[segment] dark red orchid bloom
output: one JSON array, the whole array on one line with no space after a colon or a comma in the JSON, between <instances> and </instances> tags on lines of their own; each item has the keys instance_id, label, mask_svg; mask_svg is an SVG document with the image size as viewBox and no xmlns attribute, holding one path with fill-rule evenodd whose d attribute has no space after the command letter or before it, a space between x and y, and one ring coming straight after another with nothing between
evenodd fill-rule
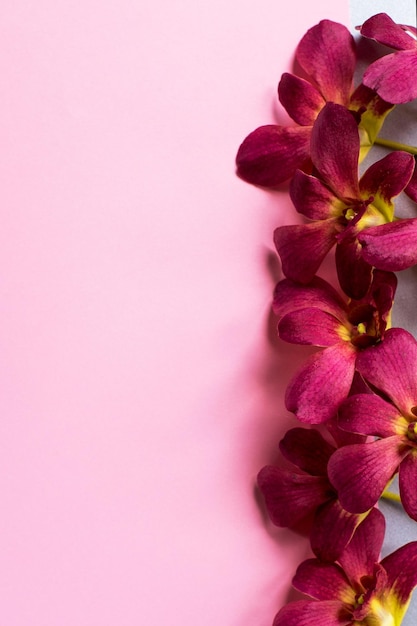
<instances>
[{"instance_id":1,"label":"dark red orchid bloom","mask_svg":"<svg viewBox=\"0 0 417 626\"><path fill-rule=\"evenodd\" d=\"M361 159L365 156L379 131L388 112L392 109L393 105L385 102L372 90L361 84L355 91L353 87L353 78L356 62L356 56L354 39L346 27L330 20L323 20L307 32L301 40L296 51L296 60L307 79L288 73L284 73L278 87L278 97L287 112L297 125L292 127L273 124L261 126L247 136L239 148L236 159L238 174L246 181L254 184L272 188L292 177L297 168L311 170L310 149L310 140L312 128L319 113L327 102L337 103L356 112L361 136Z\"/></svg>"}]
</instances>

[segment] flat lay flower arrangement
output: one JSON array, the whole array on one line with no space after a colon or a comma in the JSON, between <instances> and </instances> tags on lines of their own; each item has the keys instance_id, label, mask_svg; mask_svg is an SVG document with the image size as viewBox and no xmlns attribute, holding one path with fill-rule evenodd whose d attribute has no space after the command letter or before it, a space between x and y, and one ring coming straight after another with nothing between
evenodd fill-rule
<instances>
[{"instance_id":1,"label":"flat lay flower arrangement","mask_svg":"<svg viewBox=\"0 0 417 626\"><path fill-rule=\"evenodd\" d=\"M395 198L404 192L415 204L417 196L416 150L378 137L387 116L394 108L417 98L417 28L396 23L383 12L368 19L359 29L361 36L384 45L384 52L365 69L359 85L353 85L357 61L354 39L346 27L326 19L310 29L301 40L295 53L300 75L284 73L277 88L280 102L294 122L291 126L269 124L256 129L243 140L236 157L238 175L245 181L271 190L288 180L291 201L305 223L277 227L273 237L284 277L275 287L272 304L279 337L287 342L321 348L311 355L289 383L285 397L286 408L295 414L301 425L288 431L278 445L286 466L263 466L256 479L271 521L279 527L293 527L304 521L308 525L312 552L316 556L299 564L292 585L306 597L286 604L275 617L274 626L400 626L417 582L417 541L410 542L380 560L386 521L377 506L380 496L389 495L389 483L398 475L399 496L406 515L417 522L417 341L408 331L391 326L391 315L397 284L395 272L417 265L417 218L400 218L396 213ZM334 255L338 283L335 287L316 274L331 249ZM359 166L374 144L389 146L389 153L359 174Z\"/></svg>"}]
</instances>

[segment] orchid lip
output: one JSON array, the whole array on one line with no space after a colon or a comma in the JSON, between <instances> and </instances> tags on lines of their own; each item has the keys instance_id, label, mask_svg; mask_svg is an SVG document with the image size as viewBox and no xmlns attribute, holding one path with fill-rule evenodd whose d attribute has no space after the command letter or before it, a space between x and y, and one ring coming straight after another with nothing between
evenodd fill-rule
<instances>
[{"instance_id":1,"label":"orchid lip","mask_svg":"<svg viewBox=\"0 0 417 626\"><path fill-rule=\"evenodd\" d=\"M417 440L417 421L412 421L414 422L409 423L407 428L407 432L406 434L408 439L412 441L412 442L416 442Z\"/></svg>"}]
</instances>

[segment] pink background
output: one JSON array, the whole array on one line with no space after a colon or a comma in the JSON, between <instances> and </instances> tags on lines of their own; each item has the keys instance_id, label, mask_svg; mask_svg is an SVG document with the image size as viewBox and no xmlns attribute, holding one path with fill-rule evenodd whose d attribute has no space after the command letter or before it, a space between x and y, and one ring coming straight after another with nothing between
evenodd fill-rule
<instances>
[{"instance_id":1,"label":"pink background","mask_svg":"<svg viewBox=\"0 0 417 626\"><path fill-rule=\"evenodd\" d=\"M256 471L274 458L278 441L292 419L283 408L282 393L304 350L278 348L268 337L270 298L275 279L268 268L274 226L295 221L286 193L269 194L243 183L234 175L234 155L244 136L260 124L287 119L275 104L275 89L281 73L290 68L296 43L309 27L326 17L348 24L348 2L295 0L284 5L276 0L159 1L155 0L3 0L0 10L1 140L0 188L2 212L0 252L1 323L0 586L0 623L9 626L189 626L267 626L287 596L294 566L308 553L307 543L290 531L269 528L254 497Z\"/></svg>"}]
</instances>

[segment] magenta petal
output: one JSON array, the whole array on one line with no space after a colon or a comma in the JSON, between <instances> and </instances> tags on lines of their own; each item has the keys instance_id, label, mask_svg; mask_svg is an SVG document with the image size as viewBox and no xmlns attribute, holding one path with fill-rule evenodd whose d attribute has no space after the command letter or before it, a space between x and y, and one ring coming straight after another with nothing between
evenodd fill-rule
<instances>
[{"instance_id":1,"label":"magenta petal","mask_svg":"<svg viewBox=\"0 0 417 626\"><path fill-rule=\"evenodd\" d=\"M340 404L348 395L353 378L355 368L356 350L348 343L333 346L311 356L303 367L294 377L287 388L285 400L287 409L296 413L298 419L302 422L316 424L324 422L335 415ZM328 381L332 381L331 386Z\"/></svg>"},{"instance_id":2,"label":"magenta petal","mask_svg":"<svg viewBox=\"0 0 417 626\"><path fill-rule=\"evenodd\" d=\"M366 37L373 39L380 43L392 48L399 50L413 49L415 46L415 42L404 30L400 25L395 23L386 13L379 13L366 20L360 29L361 34Z\"/></svg>"},{"instance_id":3,"label":"magenta petal","mask_svg":"<svg viewBox=\"0 0 417 626\"><path fill-rule=\"evenodd\" d=\"M293 586L303 593L317 600L337 600L341 601L352 596L353 592L347 579L342 569L337 564L322 563L317 559L308 559L300 564L293 579Z\"/></svg>"},{"instance_id":4,"label":"magenta petal","mask_svg":"<svg viewBox=\"0 0 417 626\"><path fill-rule=\"evenodd\" d=\"M334 446L327 442L317 430L296 427L298 428L289 429L280 443L280 450L284 457L298 467L312 475L323 476L327 476L327 464L330 457L335 450Z\"/></svg>"},{"instance_id":5,"label":"magenta petal","mask_svg":"<svg viewBox=\"0 0 417 626\"><path fill-rule=\"evenodd\" d=\"M339 601L306 601L291 602L282 608L275 618L272 626L352 626L352 620L348 613L344 613Z\"/></svg>"},{"instance_id":6,"label":"magenta petal","mask_svg":"<svg viewBox=\"0 0 417 626\"><path fill-rule=\"evenodd\" d=\"M359 353L356 364L358 371L373 385L385 393L403 413L408 413L413 406L417 405L417 343L413 336L403 329L394 328L387 331L383 342L372 348Z\"/></svg>"},{"instance_id":7,"label":"magenta petal","mask_svg":"<svg viewBox=\"0 0 417 626\"><path fill-rule=\"evenodd\" d=\"M414 170L414 158L412 155L402 151L395 151L390 153L385 157L370 166L360 180L360 189L362 194L366 193L375 196L380 196L387 203L405 189L410 180Z\"/></svg>"},{"instance_id":8,"label":"magenta petal","mask_svg":"<svg viewBox=\"0 0 417 626\"><path fill-rule=\"evenodd\" d=\"M359 198L358 171L358 163L360 144L358 126L351 112L343 106L328 102L319 115L313 127L311 138L311 157L314 164L324 181L339 198Z\"/></svg>"},{"instance_id":9,"label":"magenta petal","mask_svg":"<svg viewBox=\"0 0 417 626\"><path fill-rule=\"evenodd\" d=\"M290 527L296 524L312 512L321 504L328 499L329 484L326 478L297 473L272 466L265 466L259 473L257 478L258 486L264 497L269 516L275 525L283 527Z\"/></svg>"},{"instance_id":10,"label":"magenta petal","mask_svg":"<svg viewBox=\"0 0 417 626\"><path fill-rule=\"evenodd\" d=\"M399 415L398 409L393 405L387 402L377 395L369 394L358 394L347 398L342 404L339 409L338 423L340 427L348 431L361 434L382 437L388 437L396 434L395 423Z\"/></svg>"},{"instance_id":11,"label":"magenta petal","mask_svg":"<svg viewBox=\"0 0 417 626\"><path fill-rule=\"evenodd\" d=\"M343 551L351 539L355 530L362 520L363 516L347 512L341 506L338 500L333 499L319 507L316 512L312 528L310 534L311 547L315 555L322 560L331 562L338 560Z\"/></svg>"},{"instance_id":12,"label":"magenta petal","mask_svg":"<svg viewBox=\"0 0 417 626\"><path fill-rule=\"evenodd\" d=\"M362 253L362 247L356 239L351 240L346 238L336 245L336 255L335 255L338 279L343 291L351 298L358 300L365 296L368 290L372 280L372 266L364 260Z\"/></svg>"},{"instance_id":13,"label":"magenta petal","mask_svg":"<svg viewBox=\"0 0 417 626\"><path fill-rule=\"evenodd\" d=\"M348 104L356 61L355 44L352 36L346 27L338 23L328 20L324 20L307 31L298 46L296 53L296 59L304 70L316 83L326 100L346 105Z\"/></svg>"},{"instance_id":14,"label":"magenta petal","mask_svg":"<svg viewBox=\"0 0 417 626\"><path fill-rule=\"evenodd\" d=\"M368 443L349 445L337 450L332 456L328 465L328 473L330 481L337 491L342 507L353 513L364 513L375 505L390 480L404 457L408 452L409 448L402 445L404 437L398 436L393 436Z\"/></svg>"},{"instance_id":15,"label":"magenta petal","mask_svg":"<svg viewBox=\"0 0 417 626\"><path fill-rule=\"evenodd\" d=\"M409 516L417 522L417 491L416 487L417 483L417 451L414 447L407 456L401 463L399 471L399 484L401 499L404 508Z\"/></svg>"},{"instance_id":16,"label":"magenta petal","mask_svg":"<svg viewBox=\"0 0 417 626\"><path fill-rule=\"evenodd\" d=\"M307 283L312 280L323 260L334 244L337 230L336 220L330 219L308 224L283 226L276 229L274 233L274 242L282 263L282 270L286 277L301 283Z\"/></svg>"},{"instance_id":17,"label":"magenta petal","mask_svg":"<svg viewBox=\"0 0 417 626\"><path fill-rule=\"evenodd\" d=\"M323 220L332 217L339 217L340 211L337 205L341 203L336 197L318 178L306 174L298 169L295 173L290 186L290 195L293 203L298 212L311 219L318 220Z\"/></svg>"},{"instance_id":18,"label":"magenta petal","mask_svg":"<svg viewBox=\"0 0 417 626\"><path fill-rule=\"evenodd\" d=\"M275 187L290 178L296 170L302 168L309 161L310 151L310 145L311 127L297 127L293 128L274 125L266 125L257 129L247 136L239 148L236 158L237 172L247 182L267 187Z\"/></svg>"},{"instance_id":19,"label":"magenta petal","mask_svg":"<svg viewBox=\"0 0 417 626\"><path fill-rule=\"evenodd\" d=\"M329 313L343 323L346 319L346 304L343 300L338 292L326 281L316 275L309 284L305 286L300 285L288 279L284 279L277 284L274 291L273 304L273 311L279 318L290 312L301 308L314 307L318 308Z\"/></svg>"},{"instance_id":20,"label":"magenta petal","mask_svg":"<svg viewBox=\"0 0 417 626\"><path fill-rule=\"evenodd\" d=\"M404 191L414 202L417 202L417 167L415 166L414 169L413 174L407 186ZM415 161L416 166L416 157L414 157Z\"/></svg>"},{"instance_id":21,"label":"magenta petal","mask_svg":"<svg viewBox=\"0 0 417 626\"><path fill-rule=\"evenodd\" d=\"M383 559L381 563L388 575L388 585L391 593L393 593L399 604L403 606L407 603L414 588L417 584L417 542L411 542L401 547Z\"/></svg>"},{"instance_id":22,"label":"magenta petal","mask_svg":"<svg viewBox=\"0 0 417 626\"><path fill-rule=\"evenodd\" d=\"M340 558L339 561L350 580L359 582L362 576L371 576L374 572L374 565L379 561L379 557L384 538L385 530L385 519L381 512L374 508L369 513L363 522L358 526L352 539Z\"/></svg>"},{"instance_id":23,"label":"magenta petal","mask_svg":"<svg viewBox=\"0 0 417 626\"><path fill-rule=\"evenodd\" d=\"M393 104L399 104L408 102L417 98L417 80L416 76L417 68L417 48L405 50L387 55L377 60L368 67L364 74L363 79L364 84L377 92L380 97Z\"/></svg>"},{"instance_id":24,"label":"magenta petal","mask_svg":"<svg viewBox=\"0 0 417 626\"><path fill-rule=\"evenodd\" d=\"M306 308L294 311L284 316L278 324L278 331L280 338L289 343L327 347L340 343L341 339L339 332L341 325L332 315L316 308Z\"/></svg>"},{"instance_id":25,"label":"magenta petal","mask_svg":"<svg viewBox=\"0 0 417 626\"><path fill-rule=\"evenodd\" d=\"M417 263L417 247L415 243L417 235L417 218L410 218L367 228L362 231L358 234L358 240L362 246L362 255L365 261L381 270L392 271L399 271L409 268Z\"/></svg>"},{"instance_id":26,"label":"magenta petal","mask_svg":"<svg viewBox=\"0 0 417 626\"><path fill-rule=\"evenodd\" d=\"M325 105L325 100L317 90L307 81L301 78L288 73L284 73L281 78L278 87L279 100L293 120L302 126L312 126L321 108Z\"/></svg>"}]
</instances>

